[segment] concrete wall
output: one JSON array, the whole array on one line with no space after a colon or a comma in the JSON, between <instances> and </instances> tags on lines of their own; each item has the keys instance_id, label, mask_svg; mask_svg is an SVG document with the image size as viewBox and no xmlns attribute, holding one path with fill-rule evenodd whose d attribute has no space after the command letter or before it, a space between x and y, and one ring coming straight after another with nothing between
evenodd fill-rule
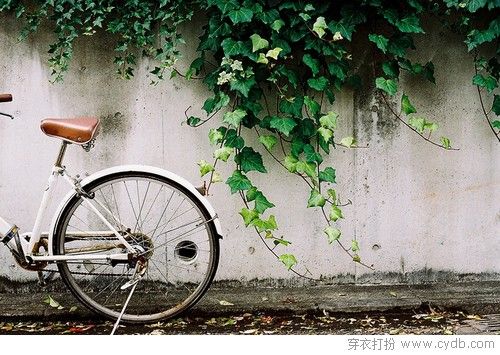
<instances>
[{"instance_id":1,"label":"concrete wall","mask_svg":"<svg viewBox=\"0 0 500 355\"><path fill-rule=\"evenodd\" d=\"M369 90L358 93L344 93L338 97L335 108L341 115L341 135L356 135L361 145L369 144L369 149L337 149L331 156L332 164L337 168L339 193L345 199L352 199L353 205L344 209L346 219L340 223L347 245L352 237L360 241L362 261L375 265L375 272L355 264L336 246L330 246L322 232L324 222L319 212L305 208L308 192L302 181L286 173L264 154L270 175L252 177L277 206L276 213L281 233L294 243L283 252L294 253L299 260L299 271L308 269L314 277L325 276L337 281L380 282L421 282L462 278L481 279L500 278L499 246L500 198L500 148L484 121L474 87L470 84L473 69L472 59L455 35L433 31L434 35L418 45L416 58L424 62L434 60L437 86L415 79L403 77L402 86L422 114L440 125L439 133L450 138L459 151L447 152L428 144L398 122ZM15 114L17 120L0 119L0 214L27 231L32 227L45 182L58 149L58 141L44 136L38 127L41 118L83 115L95 115L102 118L104 129L94 150L87 154L77 147L70 147L65 164L74 172L93 172L109 166L127 163L156 165L177 173L197 185L201 182L195 162L201 159L211 160L212 149L206 138L209 126L193 129L181 124L187 106L192 106L191 114L201 114L200 108L208 93L201 82L175 78L151 87L148 72L151 64L146 60L140 62L135 79L128 81L119 80L114 73L111 39L97 36L78 41L70 70L63 84L50 85L46 51L53 38L50 31L37 34L25 42L17 43L19 27L12 19L4 17L0 19L0 92L13 92L15 100L12 104L2 104L1 109ZM293 275L285 270L262 245L253 231L244 229L238 214L242 202L235 196L230 196L227 186L221 184L214 187L210 199L221 218L225 234L217 278L221 280L290 279ZM15 266L7 250L3 247L0 251L0 274L10 279L23 280L34 276ZM194 57L193 48L185 48L185 59L179 65L182 70ZM195 40L197 33L188 33L188 43ZM360 51L358 61L367 60Z\"/></svg>"}]
</instances>

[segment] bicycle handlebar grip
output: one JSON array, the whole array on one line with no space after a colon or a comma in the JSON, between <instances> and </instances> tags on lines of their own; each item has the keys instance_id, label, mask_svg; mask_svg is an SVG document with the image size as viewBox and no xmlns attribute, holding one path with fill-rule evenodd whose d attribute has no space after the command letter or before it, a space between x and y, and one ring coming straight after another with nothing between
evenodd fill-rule
<instances>
[{"instance_id":1,"label":"bicycle handlebar grip","mask_svg":"<svg viewBox=\"0 0 500 355\"><path fill-rule=\"evenodd\" d=\"M0 94L0 102L10 102L14 99L13 98L11 94Z\"/></svg>"}]
</instances>

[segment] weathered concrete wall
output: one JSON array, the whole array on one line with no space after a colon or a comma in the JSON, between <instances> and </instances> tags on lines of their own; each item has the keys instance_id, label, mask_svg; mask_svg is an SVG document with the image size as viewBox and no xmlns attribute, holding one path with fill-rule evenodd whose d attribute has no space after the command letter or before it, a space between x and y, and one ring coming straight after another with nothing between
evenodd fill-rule
<instances>
[{"instance_id":1,"label":"weathered concrete wall","mask_svg":"<svg viewBox=\"0 0 500 355\"><path fill-rule=\"evenodd\" d=\"M336 246L329 245L322 232L324 222L319 212L304 207L309 192L300 180L284 172L271 160L264 157L271 174L254 178L278 207L275 212L280 223L280 232L294 243L286 250L299 258L301 271L306 268L315 276L323 275L338 281L379 282L419 282L456 279L467 273L469 279L500 279L499 245L500 199L500 147L484 122L475 90L471 85L472 61L457 36L437 33L417 46L421 49L415 56L422 61L434 60L437 86L415 79L403 79L402 86L425 116L440 124L440 134L450 137L460 151L446 152L426 143L398 122L370 91L340 94L335 105L342 118L340 130L344 136L355 133L361 144L368 144L370 149L336 150L330 158L338 173L338 188L343 199L352 199L353 205L344 209L346 219L340 223L345 240L356 238L361 245L363 261L374 265L376 272L356 265ZM0 119L0 215L14 221L26 231L32 227L45 182L59 146L58 142L41 134L38 124L41 118L95 114L103 119L103 131L94 150L89 153L71 146L65 164L74 172L93 172L109 166L127 163L156 165L177 173L198 185L200 181L196 161L211 158L212 150L206 138L208 127L193 129L181 124L187 107L192 106L192 114L201 113L200 108L208 93L201 83L195 80L187 82L181 78L165 81L156 86L150 85L148 60L141 61L134 80L122 81L114 75L111 39L98 36L78 41L70 70L63 84L50 85L46 51L52 39L49 31L32 37L26 42L17 43L19 27L12 19L2 17L0 21L0 92L13 92L15 99L13 103L1 105L1 110L15 113L16 121ZM225 233L217 278L221 280L288 279L292 277L267 251L253 232L241 226L239 198L229 195L226 185L217 185L210 199L221 218ZM22 280L34 276L14 266L6 248L0 250L0 274L10 279ZM186 48L184 66L194 57L193 48ZM188 35L194 42L197 33Z\"/></svg>"}]
</instances>

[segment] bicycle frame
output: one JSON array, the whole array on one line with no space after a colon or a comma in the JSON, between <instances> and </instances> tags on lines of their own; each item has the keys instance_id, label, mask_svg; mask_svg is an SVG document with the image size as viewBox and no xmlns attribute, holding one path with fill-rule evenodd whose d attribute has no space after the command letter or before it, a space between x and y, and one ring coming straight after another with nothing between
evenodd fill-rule
<instances>
[{"instance_id":1,"label":"bicycle frame","mask_svg":"<svg viewBox=\"0 0 500 355\"><path fill-rule=\"evenodd\" d=\"M39 253L35 249L42 237L41 226L46 214L47 209L52 199L53 192L61 176L69 184L79 197L83 199L83 203L96 215L110 230L99 233L117 237L116 242L124 246L131 254L136 252L133 248L96 207L92 197L83 191L80 185L80 180L71 176L61 164L63 159L68 142L63 141L56 163L53 167L47 183L37 215L32 232L23 234L20 239L24 254L27 260L31 262L43 261L48 262L76 260L128 260L128 253L120 253L108 255L89 254L61 255L52 255L52 237L48 235L49 242L47 255L36 255ZM99 203L99 206L112 216L112 213ZM114 220L121 224L117 217L113 216ZM29 243L24 237L30 235Z\"/></svg>"}]
</instances>

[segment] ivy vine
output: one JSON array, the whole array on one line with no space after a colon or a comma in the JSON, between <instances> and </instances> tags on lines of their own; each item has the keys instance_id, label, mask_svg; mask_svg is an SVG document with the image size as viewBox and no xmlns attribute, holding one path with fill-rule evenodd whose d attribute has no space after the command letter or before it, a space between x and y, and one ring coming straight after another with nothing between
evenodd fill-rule
<instances>
[{"instance_id":1,"label":"ivy vine","mask_svg":"<svg viewBox=\"0 0 500 355\"><path fill-rule=\"evenodd\" d=\"M233 0L182 1L95 0L0 0L0 12L14 13L25 25L20 37L25 38L39 29L43 21L49 21L53 26L56 39L49 49L53 81L61 81L70 64L75 41L82 36L91 36L104 30L117 37L115 65L120 76L131 78L140 56L155 58L157 64L151 72L159 81L168 74L201 79L213 94L201 105L207 116L201 117L185 114L189 126L198 127L215 118L220 120L220 127L209 130L208 137L214 148L213 161L199 160L200 175L208 179L207 190L215 183L225 181L231 193L241 196L243 207L239 212L245 225L254 229L270 251L294 273L297 262L296 256L279 250L291 242L278 234L278 220L270 212L276 205L265 196L265 188L252 183L252 176L269 172L258 150L267 152L278 166L301 179L310 190L303 207L320 209L325 220L324 235L328 243L337 243L353 261L372 268L361 260L359 242L343 235L337 223L344 218L344 208L351 201L341 201L335 189L336 171L333 166L323 166L333 148L361 148L354 137L342 137L337 134L339 115L331 108L338 93L346 88L355 89L364 84L353 62L355 42L362 41L373 58L374 86L394 117L427 142L446 150L456 149L449 138L437 135L439 126L419 113L399 83L400 75L404 72L435 83L433 62L420 63L410 60L410 53L416 49L414 39L425 35L422 18L433 17L462 36L468 51L473 53L475 73L470 83L476 86L485 120L496 138L500 143L500 97L497 90L500 76L500 33L499 0L409 0L396 2L383 0L325 1ZM175 68L183 41L178 25L192 21L195 11L206 18L197 49L198 56L184 74ZM234 172L224 179L217 170L218 164L234 162ZM243 131L252 131L258 138L260 147L255 147L243 138Z\"/></svg>"}]
</instances>

